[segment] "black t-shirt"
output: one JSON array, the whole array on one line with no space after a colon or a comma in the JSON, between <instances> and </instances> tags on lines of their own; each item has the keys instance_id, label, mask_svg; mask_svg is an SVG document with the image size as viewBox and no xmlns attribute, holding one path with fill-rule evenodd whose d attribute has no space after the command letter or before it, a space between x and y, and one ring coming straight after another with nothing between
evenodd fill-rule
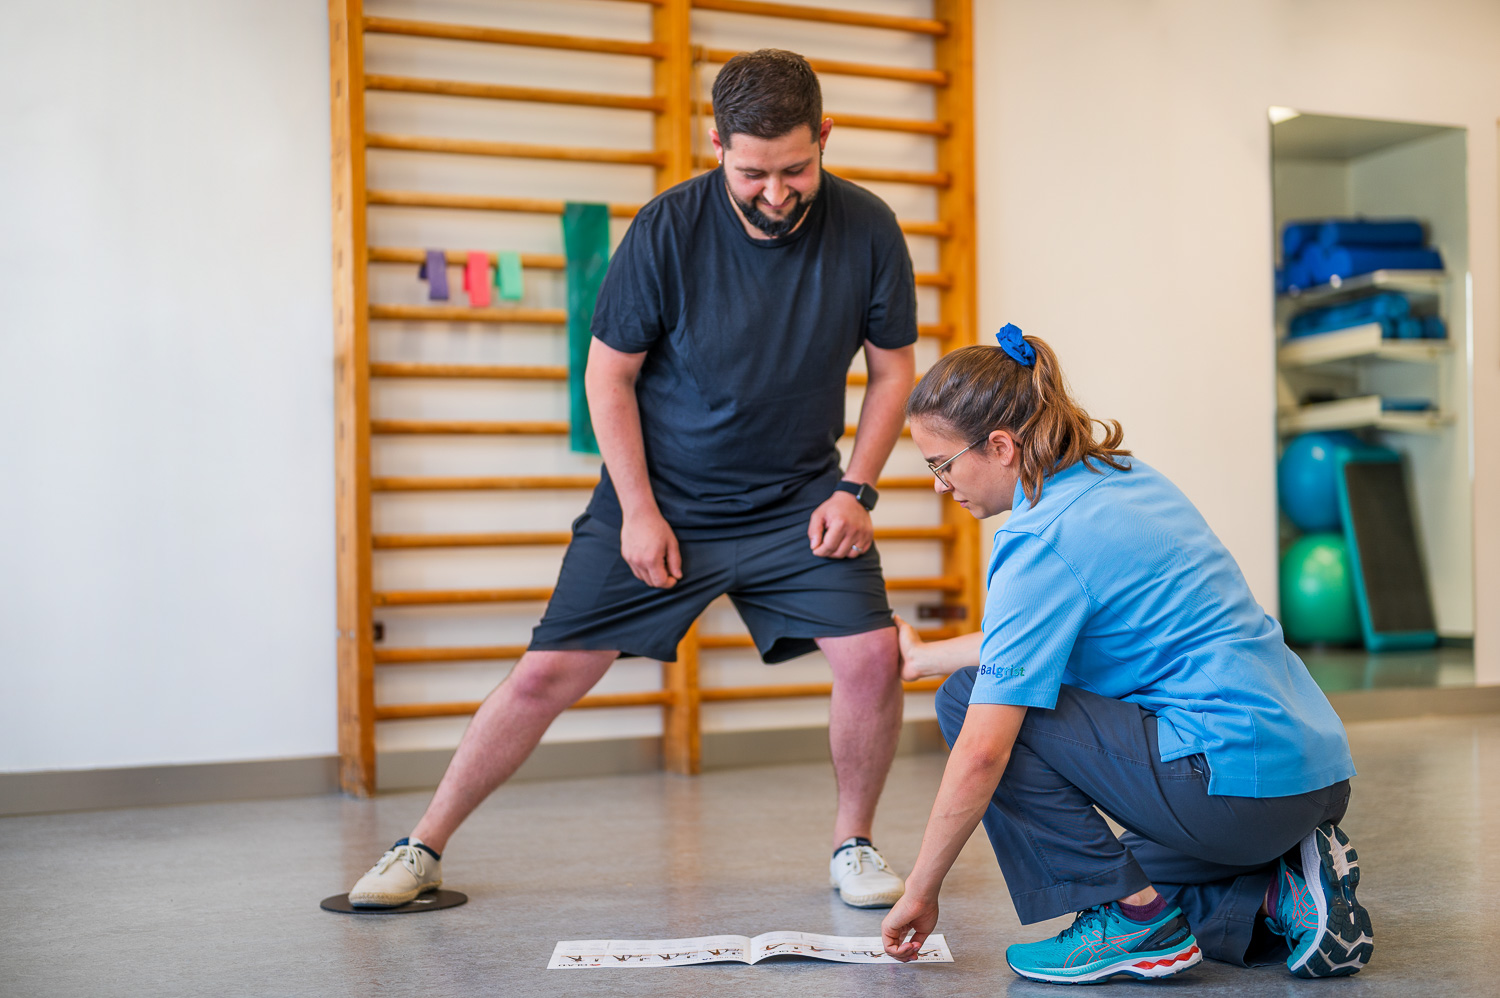
<instances>
[{"instance_id":1,"label":"black t-shirt","mask_svg":"<svg viewBox=\"0 0 1500 998\"><path fill-rule=\"evenodd\" d=\"M647 354L636 385L648 475L662 515L680 536L702 537L747 527L771 529L806 516L833 493L841 471L836 443L844 432L846 378L851 361L866 340L887 350L911 345L917 337L914 279L906 243L892 210L873 193L824 171L819 192L799 229L779 239L759 240L748 235L728 199L722 167L671 188L647 204L635 218L610 263L592 322L592 334L617 351ZM615 526L623 521L617 495L605 470L588 512Z\"/></svg>"}]
</instances>

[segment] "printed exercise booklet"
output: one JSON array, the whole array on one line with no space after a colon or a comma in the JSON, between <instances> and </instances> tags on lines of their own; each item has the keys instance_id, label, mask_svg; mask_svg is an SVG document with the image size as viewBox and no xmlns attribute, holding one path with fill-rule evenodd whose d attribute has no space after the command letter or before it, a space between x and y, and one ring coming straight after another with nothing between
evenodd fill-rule
<instances>
[{"instance_id":1,"label":"printed exercise booklet","mask_svg":"<svg viewBox=\"0 0 1500 998\"><path fill-rule=\"evenodd\" d=\"M775 931L754 936L724 935L666 940L576 940L558 942L547 969L618 967L666 967L718 962L736 962L754 964L770 957L799 956L845 963L899 963L885 954L880 937L843 937L793 931ZM934 934L928 937L915 961L925 963L954 962L943 934Z\"/></svg>"}]
</instances>

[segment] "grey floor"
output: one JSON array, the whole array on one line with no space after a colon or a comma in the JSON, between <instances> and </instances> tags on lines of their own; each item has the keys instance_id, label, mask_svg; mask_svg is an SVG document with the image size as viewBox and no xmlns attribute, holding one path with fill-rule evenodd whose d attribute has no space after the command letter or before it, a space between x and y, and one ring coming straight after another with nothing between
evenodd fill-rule
<instances>
[{"instance_id":1,"label":"grey floor","mask_svg":"<svg viewBox=\"0 0 1500 998\"><path fill-rule=\"evenodd\" d=\"M1295 649L1320 687L1329 693L1369 689L1457 687L1475 685L1475 665L1472 644L1464 645L1443 645L1429 650L1373 652L1360 648L1299 647Z\"/></svg>"},{"instance_id":2,"label":"grey floor","mask_svg":"<svg viewBox=\"0 0 1500 998\"><path fill-rule=\"evenodd\" d=\"M416 818L427 796L409 793L363 802L332 797L0 819L0 994L7 996L204 995L777 995L1057 995L1056 989L1015 979L1002 963L1004 945L1053 933L1065 923L1019 927L986 843L977 837L964 851L944 891L941 925L956 955L954 965L844 967L813 961L646 970L546 971L553 942L566 938L651 938L788 929L876 935L881 914L844 908L826 886L826 835L831 817L832 779L825 765L721 771L695 779L650 775L516 785L487 802L451 843L444 870L448 885L472 897L463 908L395 918L339 915L318 910L319 899L343 891ZM1346 825L1361 855L1365 879L1359 895L1375 919L1377 954L1363 975L1340 981L1298 982L1279 968L1247 970L1209 963L1159 985L1117 984L1127 995L1148 987L1182 995L1495 995L1493 949L1500 922L1500 716L1356 723L1350 731L1360 775ZM943 759L922 755L897 760L876 836L889 857L905 870L914 858Z\"/></svg>"}]
</instances>

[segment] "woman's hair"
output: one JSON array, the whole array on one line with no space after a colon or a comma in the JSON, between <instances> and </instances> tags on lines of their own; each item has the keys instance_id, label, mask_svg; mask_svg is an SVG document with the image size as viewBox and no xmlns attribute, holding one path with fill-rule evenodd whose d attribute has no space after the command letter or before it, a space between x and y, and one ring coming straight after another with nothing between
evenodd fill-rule
<instances>
[{"instance_id":1,"label":"woman's hair","mask_svg":"<svg viewBox=\"0 0 1500 998\"><path fill-rule=\"evenodd\" d=\"M1093 470L1093 460L1119 470L1128 470L1129 463L1118 460L1132 453L1120 447L1124 434L1118 421L1095 420L1071 398L1055 353L1041 338L1026 335L1023 340L1035 350L1035 366L1024 367L999 346L965 346L946 355L923 376L907 400L906 417L939 422L966 442L984 441L993 430L1006 429L1016 440L1020 455L1020 482L1028 500L1035 505L1049 476L1082 460ZM1095 441L1094 424L1103 429L1103 439Z\"/></svg>"}]
</instances>

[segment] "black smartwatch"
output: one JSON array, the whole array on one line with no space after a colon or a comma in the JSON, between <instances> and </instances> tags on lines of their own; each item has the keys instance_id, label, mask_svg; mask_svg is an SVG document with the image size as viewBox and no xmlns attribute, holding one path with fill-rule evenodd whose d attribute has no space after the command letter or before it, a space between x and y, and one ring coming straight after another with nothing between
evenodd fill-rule
<instances>
[{"instance_id":1,"label":"black smartwatch","mask_svg":"<svg viewBox=\"0 0 1500 998\"><path fill-rule=\"evenodd\" d=\"M849 493L868 511L873 511L878 501L879 493L874 487L868 484L845 481L840 481L836 486L836 490Z\"/></svg>"}]
</instances>

